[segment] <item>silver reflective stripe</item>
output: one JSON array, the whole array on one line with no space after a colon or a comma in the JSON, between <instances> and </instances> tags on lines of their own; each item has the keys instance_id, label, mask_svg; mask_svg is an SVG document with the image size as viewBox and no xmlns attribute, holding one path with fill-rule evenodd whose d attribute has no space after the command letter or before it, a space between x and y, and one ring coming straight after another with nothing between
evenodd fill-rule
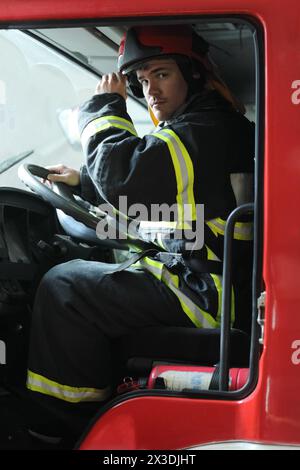
<instances>
[{"instance_id":1,"label":"silver reflective stripe","mask_svg":"<svg viewBox=\"0 0 300 470\"><path fill-rule=\"evenodd\" d=\"M178 213L180 221L192 221L196 220L196 209L193 189L194 183L194 172L192 160L185 146L175 132L169 129L163 129L158 132L151 134L154 136L162 140L167 143L172 160L175 172L177 185L177 193Z\"/></svg>"},{"instance_id":2,"label":"silver reflective stripe","mask_svg":"<svg viewBox=\"0 0 300 470\"><path fill-rule=\"evenodd\" d=\"M85 401L93 402L94 401L102 401L109 397L111 392L109 387L102 389L91 388L85 387L73 387L65 385L60 384L49 379L43 376L28 370L27 383L27 388L33 391L35 391L69 402L75 403Z\"/></svg>"},{"instance_id":3,"label":"silver reflective stripe","mask_svg":"<svg viewBox=\"0 0 300 470\"><path fill-rule=\"evenodd\" d=\"M184 240L187 234L191 230L191 226L186 222L183 223L170 221L141 221L139 225L139 232L142 238L147 241L150 241L155 244L164 249L166 249L165 241L167 242L172 239L179 240ZM194 234L194 232L191 233Z\"/></svg>"},{"instance_id":4,"label":"silver reflective stripe","mask_svg":"<svg viewBox=\"0 0 300 470\"><path fill-rule=\"evenodd\" d=\"M190 223L186 222L180 223L182 222L164 221L163 222L157 221L149 221L141 220L139 226L139 231L140 235L143 240L150 241L155 244L164 249L168 249L169 241L172 240L191 240L195 236L195 232L192 231L192 227Z\"/></svg>"},{"instance_id":5,"label":"silver reflective stripe","mask_svg":"<svg viewBox=\"0 0 300 470\"><path fill-rule=\"evenodd\" d=\"M172 229L176 229L177 223L176 221L140 221L140 227L143 229L147 229L155 231L160 231L160 232Z\"/></svg>"},{"instance_id":6,"label":"silver reflective stripe","mask_svg":"<svg viewBox=\"0 0 300 470\"><path fill-rule=\"evenodd\" d=\"M238 240L242 240L246 241L253 240L253 222L236 222L234 230L234 239ZM211 229L215 234L220 234L224 236L225 232L226 221L220 218L215 218L205 222Z\"/></svg>"},{"instance_id":7,"label":"silver reflective stripe","mask_svg":"<svg viewBox=\"0 0 300 470\"><path fill-rule=\"evenodd\" d=\"M173 276L165 268L163 272L162 280L165 282L168 287L172 290L179 300L182 308L189 317L194 324L198 327L207 328L215 328L219 325L217 323L211 315L201 309L195 304L184 294L180 290L173 282Z\"/></svg>"},{"instance_id":8,"label":"silver reflective stripe","mask_svg":"<svg viewBox=\"0 0 300 470\"><path fill-rule=\"evenodd\" d=\"M169 239L171 238L171 234L174 234L175 230L176 230L177 222L166 222L152 221L154 222L148 221L140 221L139 228L139 232L141 236L144 240L150 240L154 243L164 248L163 241L164 238Z\"/></svg>"},{"instance_id":9,"label":"silver reflective stripe","mask_svg":"<svg viewBox=\"0 0 300 470\"><path fill-rule=\"evenodd\" d=\"M206 312L201 309L193 302L182 292L180 290L178 286L179 282L178 276L170 273L164 265L164 264L158 261L153 260L145 256L139 263L142 267L150 272L157 278L166 284L169 289L175 294L179 301L183 310L194 324L198 327L209 328L216 328L220 325L210 314Z\"/></svg>"},{"instance_id":10,"label":"silver reflective stripe","mask_svg":"<svg viewBox=\"0 0 300 470\"><path fill-rule=\"evenodd\" d=\"M120 117L116 116L105 116L96 119L87 124L83 131L81 135L81 141L83 146L85 146L87 142L91 137L100 132L110 127L115 127L130 132L132 135L137 136L137 133L132 122Z\"/></svg>"},{"instance_id":11,"label":"silver reflective stripe","mask_svg":"<svg viewBox=\"0 0 300 470\"><path fill-rule=\"evenodd\" d=\"M168 233L173 232L177 230L189 229L193 229L191 223L185 222L182 223L178 221L140 221L140 229L142 230L154 232Z\"/></svg>"},{"instance_id":12,"label":"silver reflective stripe","mask_svg":"<svg viewBox=\"0 0 300 470\"><path fill-rule=\"evenodd\" d=\"M161 232L157 233L157 236L156 241L155 241L158 246L164 249L166 249L166 245L164 243L163 237L161 233L159 233Z\"/></svg>"}]
</instances>

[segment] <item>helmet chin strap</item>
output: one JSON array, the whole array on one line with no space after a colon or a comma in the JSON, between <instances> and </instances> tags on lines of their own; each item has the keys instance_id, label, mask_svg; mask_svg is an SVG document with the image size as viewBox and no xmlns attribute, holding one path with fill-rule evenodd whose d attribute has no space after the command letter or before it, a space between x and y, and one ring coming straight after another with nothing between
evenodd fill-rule
<instances>
[{"instance_id":1,"label":"helmet chin strap","mask_svg":"<svg viewBox=\"0 0 300 470\"><path fill-rule=\"evenodd\" d=\"M152 121L156 128L156 126L157 126L159 122L155 116L151 107L148 104L148 111L150 115Z\"/></svg>"}]
</instances>

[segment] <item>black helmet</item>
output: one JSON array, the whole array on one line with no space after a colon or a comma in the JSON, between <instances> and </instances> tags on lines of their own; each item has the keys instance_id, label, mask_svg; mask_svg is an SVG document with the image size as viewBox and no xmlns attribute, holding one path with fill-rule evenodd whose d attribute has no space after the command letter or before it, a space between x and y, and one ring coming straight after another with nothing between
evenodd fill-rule
<instances>
[{"instance_id":1,"label":"black helmet","mask_svg":"<svg viewBox=\"0 0 300 470\"><path fill-rule=\"evenodd\" d=\"M165 56L172 58L176 61L184 78L190 86L196 84L198 91L203 87L206 75L206 70L211 69L211 65L207 58L209 46L207 42L193 31L192 27L185 25L169 25L165 26L147 26L132 28L125 34L120 44L118 64L119 71L127 75L129 80L129 84L134 95L138 97L143 97L142 87L137 80L134 72L145 62L154 58ZM196 71L200 77L195 82L194 75Z\"/></svg>"}]
</instances>

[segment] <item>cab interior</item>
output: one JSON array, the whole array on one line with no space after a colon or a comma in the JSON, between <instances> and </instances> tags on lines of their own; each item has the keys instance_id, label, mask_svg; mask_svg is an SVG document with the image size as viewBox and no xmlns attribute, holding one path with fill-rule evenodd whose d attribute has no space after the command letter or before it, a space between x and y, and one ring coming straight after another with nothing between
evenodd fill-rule
<instances>
[{"instance_id":1,"label":"cab interior","mask_svg":"<svg viewBox=\"0 0 300 470\"><path fill-rule=\"evenodd\" d=\"M128 256L128 245L113 241L104 241L97 238L93 222L65 208L64 199L76 205L92 219L100 216L96 209L58 187L54 196L42 188L41 176L34 168L60 163L79 168L83 159L76 119L78 106L92 95L101 74L116 70L118 44L125 30L138 22L134 20L125 22L117 21L110 25L34 25L0 30L0 44L3 67L0 78L0 225L0 338L2 351L0 369L0 398L1 408L0 449L27 449L35 446L26 435L25 400L23 391L26 379L26 369L31 315L36 289L42 277L52 266L76 258L112 263L124 261ZM179 394L189 397L225 399L240 399L256 386L259 349L256 303L261 288L260 268L261 239L261 163L258 144L254 180L254 197L241 206L238 212L232 215L232 227L242 214L250 214L254 224L254 250L252 267L252 298L246 308L250 327L245 331L229 326L227 313L230 291L226 285L230 280L232 266L230 250L231 226L227 234L228 255L224 263L223 287L225 292L223 300L223 321L220 329L195 329L170 327L154 328L135 332L116 341L114 345L115 363L115 394L106 408L137 394L161 394L170 399ZM201 36L209 42L212 59L218 64L223 78L246 108L246 116L257 125L256 140L260 131L261 110L260 105L261 84L259 31L247 18L225 18L195 18L187 20ZM187 387L179 392L167 389L160 379L149 387L149 378L153 367L160 364L217 368L214 387L209 390L191 390ZM140 136L154 129L145 102L134 98L129 92L128 109ZM247 379L241 388L234 391L228 389L229 368L248 369Z\"/></svg>"}]
</instances>

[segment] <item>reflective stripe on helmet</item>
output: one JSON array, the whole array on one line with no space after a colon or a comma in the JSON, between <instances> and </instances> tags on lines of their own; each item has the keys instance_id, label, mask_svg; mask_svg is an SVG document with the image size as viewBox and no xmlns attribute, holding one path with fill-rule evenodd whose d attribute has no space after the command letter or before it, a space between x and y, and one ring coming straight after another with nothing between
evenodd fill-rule
<instances>
[{"instance_id":1,"label":"reflective stripe on helmet","mask_svg":"<svg viewBox=\"0 0 300 470\"><path fill-rule=\"evenodd\" d=\"M83 146L86 145L87 141L93 136L102 131L110 127L114 127L122 129L131 133L132 135L137 136L137 133L132 122L123 118L116 116L103 116L92 121L87 124L83 131L81 135L81 141Z\"/></svg>"},{"instance_id":2,"label":"reflective stripe on helmet","mask_svg":"<svg viewBox=\"0 0 300 470\"><path fill-rule=\"evenodd\" d=\"M31 390L69 402L76 403L84 401L88 402L101 401L105 400L110 394L110 386L103 389L90 388L86 387L73 387L60 384L41 375L28 370L27 383L27 388Z\"/></svg>"}]
</instances>

